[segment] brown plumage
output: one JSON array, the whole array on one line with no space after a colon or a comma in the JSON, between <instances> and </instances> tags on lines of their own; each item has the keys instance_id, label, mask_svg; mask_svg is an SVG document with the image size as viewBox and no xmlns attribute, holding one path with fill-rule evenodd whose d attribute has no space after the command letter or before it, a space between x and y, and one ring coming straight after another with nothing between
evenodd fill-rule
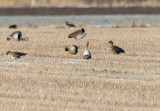
<instances>
[{"instance_id":1,"label":"brown plumage","mask_svg":"<svg viewBox=\"0 0 160 111\"><path fill-rule=\"evenodd\" d=\"M109 51L114 54L126 53L125 52L122 48L121 48L117 46L113 45L113 41L110 41L106 44L108 44Z\"/></svg>"},{"instance_id":2,"label":"brown plumage","mask_svg":"<svg viewBox=\"0 0 160 111\"><path fill-rule=\"evenodd\" d=\"M14 59L17 59L22 57L23 56L27 55L27 53L17 52L15 52L7 51L6 54L7 55Z\"/></svg>"},{"instance_id":3,"label":"brown plumage","mask_svg":"<svg viewBox=\"0 0 160 111\"><path fill-rule=\"evenodd\" d=\"M74 55L78 53L78 47L75 45L68 45L66 46L65 47L65 51L68 51L69 53Z\"/></svg>"},{"instance_id":4,"label":"brown plumage","mask_svg":"<svg viewBox=\"0 0 160 111\"><path fill-rule=\"evenodd\" d=\"M84 29L83 27L81 30L78 30L74 32L69 35L68 34L68 38L71 38L80 39L84 38L87 34Z\"/></svg>"},{"instance_id":5,"label":"brown plumage","mask_svg":"<svg viewBox=\"0 0 160 111\"><path fill-rule=\"evenodd\" d=\"M76 28L76 26L75 25L70 23L67 21L65 23L68 28Z\"/></svg>"},{"instance_id":6,"label":"brown plumage","mask_svg":"<svg viewBox=\"0 0 160 111\"><path fill-rule=\"evenodd\" d=\"M23 37L25 38L22 38L18 41L28 41L29 38L28 37Z\"/></svg>"}]
</instances>

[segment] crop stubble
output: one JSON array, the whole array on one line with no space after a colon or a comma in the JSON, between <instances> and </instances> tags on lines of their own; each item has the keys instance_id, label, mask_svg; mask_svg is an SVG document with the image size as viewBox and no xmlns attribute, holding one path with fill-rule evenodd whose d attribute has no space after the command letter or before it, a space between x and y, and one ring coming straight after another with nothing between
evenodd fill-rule
<instances>
[{"instance_id":1,"label":"crop stubble","mask_svg":"<svg viewBox=\"0 0 160 111\"><path fill-rule=\"evenodd\" d=\"M68 29L42 28L35 29L33 28L21 28L20 31L22 31L24 37L29 37L29 42L7 42L6 37L15 30L3 29L0 30L1 35L0 38L0 50L1 54L0 59L0 110L11 111L32 111L39 110L37 111L60 110L71 110L75 111L82 110L104 110L117 111L121 110L128 111L158 111L160 108L160 53L160 47L159 43L160 39L160 28L122 28L118 29L102 28L92 28L86 29L88 35L84 38L80 40L68 39L67 35L75 30ZM125 54L117 55L112 55L107 53L107 48L106 41L113 40L116 45L123 48L126 52ZM64 46L69 44L74 44L80 47L78 54L74 56L66 57L64 49ZM9 50L28 53L28 55L21 59L15 60L8 58L5 53ZM90 41L89 51L90 50L93 58L90 60L83 60L82 56L87 40Z\"/></svg>"}]
</instances>

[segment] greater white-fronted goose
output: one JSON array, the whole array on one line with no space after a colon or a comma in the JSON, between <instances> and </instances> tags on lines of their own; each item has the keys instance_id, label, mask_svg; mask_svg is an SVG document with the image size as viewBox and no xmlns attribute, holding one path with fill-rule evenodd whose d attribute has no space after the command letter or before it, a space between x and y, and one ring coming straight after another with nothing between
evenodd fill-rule
<instances>
[{"instance_id":1,"label":"greater white-fronted goose","mask_svg":"<svg viewBox=\"0 0 160 111\"><path fill-rule=\"evenodd\" d=\"M69 35L68 34L68 38L71 38L80 39L84 38L87 34L84 29L83 27L81 30L78 30L74 32Z\"/></svg>"},{"instance_id":2,"label":"greater white-fronted goose","mask_svg":"<svg viewBox=\"0 0 160 111\"><path fill-rule=\"evenodd\" d=\"M74 55L78 53L78 47L75 45L69 45L65 46L65 51L68 51L66 55L69 56L69 54L73 54Z\"/></svg>"},{"instance_id":3,"label":"greater white-fronted goose","mask_svg":"<svg viewBox=\"0 0 160 111\"><path fill-rule=\"evenodd\" d=\"M22 57L26 55L28 53L16 52L7 51L6 54L7 55L14 59L17 59Z\"/></svg>"},{"instance_id":4,"label":"greater white-fronted goose","mask_svg":"<svg viewBox=\"0 0 160 111\"><path fill-rule=\"evenodd\" d=\"M83 53L83 59L91 59L91 54L89 50L88 51L89 41L87 41L86 48Z\"/></svg>"},{"instance_id":5,"label":"greater white-fronted goose","mask_svg":"<svg viewBox=\"0 0 160 111\"><path fill-rule=\"evenodd\" d=\"M67 21L65 23L67 28L76 28L76 26L75 25L70 23Z\"/></svg>"},{"instance_id":6,"label":"greater white-fronted goose","mask_svg":"<svg viewBox=\"0 0 160 111\"><path fill-rule=\"evenodd\" d=\"M113 45L113 41L110 41L106 44L108 44L109 51L113 54L117 54L124 53L126 52L121 48L117 46Z\"/></svg>"},{"instance_id":7,"label":"greater white-fronted goose","mask_svg":"<svg viewBox=\"0 0 160 111\"><path fill-rule=\"evenodd\" d=\"M7 36L7 41L13 40L14 41L27 41L28 39L28 37L22 38L22 33L20 31L17 31L13 32L8 38Z\"/></svg>"}]
</instances>

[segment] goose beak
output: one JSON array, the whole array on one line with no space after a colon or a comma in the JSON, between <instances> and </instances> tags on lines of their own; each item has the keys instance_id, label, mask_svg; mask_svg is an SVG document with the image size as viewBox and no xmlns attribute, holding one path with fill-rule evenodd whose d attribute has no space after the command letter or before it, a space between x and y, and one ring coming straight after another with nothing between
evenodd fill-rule
<instances>
[{"instance_id":1,"label":"goose beak","mask_svg":"<svg viewBox=\"0 0 160 111\"><path fill-rule=\"evenodd\" d=\"M68 52L67 51L66 56L69 56L71 54Z\"/></svg>"}]
</instances>

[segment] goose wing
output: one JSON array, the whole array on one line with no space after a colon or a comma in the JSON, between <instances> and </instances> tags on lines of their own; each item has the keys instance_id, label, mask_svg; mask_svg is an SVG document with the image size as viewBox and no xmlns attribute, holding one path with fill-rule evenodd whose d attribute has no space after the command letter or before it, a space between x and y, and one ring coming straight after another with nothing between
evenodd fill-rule
<instances>
[{"instance_id":1,"label":"goose wing","mask_svg":"<svg viewBox=\"0 0 160 111\"><path fill-rule=\"evenodd\" d=\"M28 53L15 52L11 52L14 54L12 55L19 56L24 56Z\"/></svg>"},{"instance_id":2,"label":"goose wing","mask_svg":"<svg viewBox=\"0 0 160 111\"><path fill-rule=\"evenodd\" d=\"M77 27L73 24L69 24L68 26L73 27Z\"/></svg>"},{"instance_id":3,"label":"goose wing","mask_svg":"<svg viewBox=\"0 0 160 111\"><path fill-rule=\"evenodd\" d=\"M80 30L78 30L74 32L69 35L68 34L68 38L73 38L80 34L81 34L82 31Z\"/></svg>"},{"instance_id":4,"label":"goose wing","mask_svg":"<svg viewBox=\"0 0 160 111\"><path fill-rule=\"evenodd\" d=\"M9 29L13 28L17 28L17 25L15 24L12 25L11 26L10 24Z\"/></svg>"},{"instance_id":5,"label":"goose wing","mask_svg":"<svg viewBox=\"0 0 160 111\"><path fill-rule=\"evenodd\" d=\"M126 52L121 48L117 46L115 46L113 47L117 54Z\"/></svg>"}]
</instances>

